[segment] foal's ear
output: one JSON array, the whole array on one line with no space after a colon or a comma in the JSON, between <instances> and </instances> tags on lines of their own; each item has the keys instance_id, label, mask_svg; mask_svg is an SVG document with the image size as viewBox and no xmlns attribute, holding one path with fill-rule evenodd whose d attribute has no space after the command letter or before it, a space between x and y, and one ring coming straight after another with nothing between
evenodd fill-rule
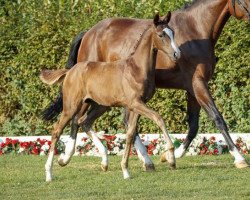
<instances>
[{"instance_id":1,"label":"foal's ear","mask_svg":"<svg viewBox=\"0 0 250 200\"><path fill-rule=\"evenodd\" d=\"M163 23L169 23L169 22L171 18L171 12L169 10L168 13L165 17L163 21L165 22Z\"/></svg>"},{"instance_id":2,"label":"foal's ear","mask_svg":"<svg viewBox=\"0 0 250 200\"><path fill-rule=\"evenodd\" d=\"M160 16L159 17L159 12L156 12L154 18L154 25L157 26L159 24Z\"/></svg>"}]
</instances>

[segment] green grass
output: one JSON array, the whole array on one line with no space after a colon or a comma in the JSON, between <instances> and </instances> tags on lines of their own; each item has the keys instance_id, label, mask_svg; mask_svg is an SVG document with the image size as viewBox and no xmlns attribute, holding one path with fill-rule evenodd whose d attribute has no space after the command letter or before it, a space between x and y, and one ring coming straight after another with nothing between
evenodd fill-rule
<instances>
[{"instance_id":1,"label":"green grass","mask_svg":"<svg viewBox=\"0 0 250 200\"><path fill-rule=\"evenodd\" d=\"M156 167L156 172L143 172L140 161L135 157L130 157L130 171L133 178L129 180L123 180L120 164L121 157L114 156L110 156L110 167L108 172L102 172L100 169L100 159L96 157L73 157L69 165L63 168L59 166L55 160L54 165L54 180L50 183L45 183L44 165L46 161L47 157L31 156L18 156L11 155L7 156L0 156L0 199L23 199L27 200L32 199L44 199L48 200L53 199L108 199L112 200L129 199L154 199L158 200L163 199L240 199L250 199L250 168L244 169L236 169L233 164L233 160L230 155L216 156L206 156L186 157L177 160L177 170L172 171L168 169L165 163L159 163L159 157L152 157ZM250 161L250 155L246 158Z\"/></svg>"}]
</instances>

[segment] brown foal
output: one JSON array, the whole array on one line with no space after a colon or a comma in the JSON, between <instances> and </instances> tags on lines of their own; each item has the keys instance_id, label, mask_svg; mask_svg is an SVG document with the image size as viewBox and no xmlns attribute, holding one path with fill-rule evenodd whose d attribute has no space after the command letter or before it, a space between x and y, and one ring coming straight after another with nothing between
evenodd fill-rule
<instances>
[{"instance_id":1,"label":"brown foal","mask_svg":"<svg viewBox=\"0 0 250 200\"><path fill-rule=\"evenodd\" d=\"M133 54L127 59L120 60L113 62L80 62L69 70L64 69L60 70L43 70L40 77L43 82L51 85L58 82L63 82L63 110L59 120L54 126L52 133L52 141L48 159L45 166L46 172L46 181L52 181L52 165L54 153L54 149L64 128L73 117L78 116L83 116L87 110L88 104L94 102L100 105L107 106L122 106L127 108L132 113L129 119L129 124L136 124L138 115L142 115L154 121L161 129L166 139L168 152L168 160L171 167L175 168L174 146L167 132L164 121L160 115L146 106L145 102L153 96L155 89L155 68L156 56L158 49L164 52L168 55L173 55L175 51L171 45L172 39L168 33L169 29L168 24L171 14L169 13L162 21L158 14L155 16L153 25L149 25L144 31ZM123 172L124 178L129 178L128 165L128 159L133 137L135 133L134 129L129 127L136 127L133 125L129 125L127 131L125 152L123 156L121 164ZM84 119L78 118L78 125Z\"/></svg>"}]
</instances>

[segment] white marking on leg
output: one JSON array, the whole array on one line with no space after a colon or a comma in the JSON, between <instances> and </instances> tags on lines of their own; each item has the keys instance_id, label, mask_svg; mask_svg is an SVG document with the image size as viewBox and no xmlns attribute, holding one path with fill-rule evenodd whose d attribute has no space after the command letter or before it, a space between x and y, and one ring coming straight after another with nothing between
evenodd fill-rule
<instances>
[{"instance_id":1,"label":"white marking on leg","mask_svg":"<svg viewBox=\"0 0 250 200\"><path fill-rule=\"evenodd\" d=\"M48 157L47 161L45 165L46 181L48 182L52 181L52 169L53 165L54 151L50 151Z\"/></svg>"},{"instance_id":2,"label":"white marking on leg","mask_svg":"<svg viewBox=\"0 0 250 200\"><path fill-rule=\"evenodd\" d=\"M180 158L185 155L186 151L183 144L182 144L175 150L174 155L175 153L175 158Z\"/></svg>"},{"instance_id":3,"label":"white marking on leg","mask_svg":"<svg viewBox=\"0 0 250 200\"><path fill-rule=\"evenodd\" d=\"M61 163L62 161L65 165L68 164L68 163L73 155L75 151L75 146L76 140L70 137L69 138L65 144L66 145L65 149L65 153L62 153L59 158L60 161L61 159Z\"/></svg>"},{"instance_id":4,"label":"white marking on leg","mask_svg":"<svg viewBox=\"0 0 250 200\"><path fill-rule=\"evenodd\" d=\"M130 178L130 174L128 170L129 169L123 169L123 175L124 179L129 179Z\"/></svg>"},{"instance_id":5,"label":"white marking on leg","mask_svg":"<svg viewBox=\"0 0 250 200\"><path fill-rule=\"evenodd\" d=\"M91 139L92 137L93 142L98 149L100 154L102 158L102 160L101 164L105 166L109 165L108 164L108 160L107 151L103 144L102 143L99 138L98 138L96 133L92 131L88 131L90 132Z\"/></svg>"},{"instance_id":6,"label":"white marking on leg","mask_svg":"<svg viewBox=\"0 0 250 200\"><path fill-rule=\"evenodd\" d=\"M134 148L135 146L139 159L146 165L152 165L153 163L149 157L147 153L147 149L146 148L142 142L139 136L137 135L136 135L134 143Z\"/></svg>"},{"instance_id":7,"label":"white marking on leg","mask_svg":"<svg viewBox=\"0 0 250 200\"><path fill-rule=\"evenodd\" d=\"M235 160L234 163L237 163L245 160L245 159L240 153L236 147L234 147L233 151L230 151L230 153L233 157L234 155Z\"/></svg>"}]
</instances>

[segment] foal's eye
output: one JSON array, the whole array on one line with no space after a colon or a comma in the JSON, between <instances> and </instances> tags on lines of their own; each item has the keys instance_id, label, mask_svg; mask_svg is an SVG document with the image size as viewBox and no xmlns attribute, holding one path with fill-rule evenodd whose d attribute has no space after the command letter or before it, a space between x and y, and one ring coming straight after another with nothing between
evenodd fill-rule
<instances>
[{"instance_id":1,"label":"foal's eye","mask_svg":"<svg viewBox=\"0 0 250 200\"><path fill-rule=\"evenodd\" d=\"M166 33L163 31L159 36L160 38L161 36L161 38L166 36Z\"/></svg>"}]
</instances>

